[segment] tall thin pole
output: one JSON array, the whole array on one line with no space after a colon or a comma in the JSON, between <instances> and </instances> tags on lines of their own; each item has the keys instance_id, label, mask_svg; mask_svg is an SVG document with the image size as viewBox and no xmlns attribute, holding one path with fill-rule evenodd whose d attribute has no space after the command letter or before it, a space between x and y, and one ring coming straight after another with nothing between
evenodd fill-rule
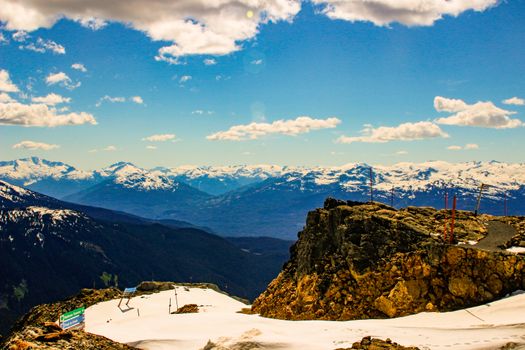
<instances>
[{"instance_id":1,"label":"tall thin pole","mask_svg":"<svg viewBox=\"0 0 525 350\"><path fill-rule=\"evenodd\" d=\"M454 238L454 231L455 219L457 203L457 197L458 196L454 195L453 200L453 205L451 223L450 242L451 243L453 242Z\"/></svg>"},{"instance_id":2,"label":"tall thin pole","mask_svg":"<svg viewBox=\"0 0 525 350\"><path fill-rule=\"evenodd\" d=\"M503 215L508 216L507 207L507 192L505 192L504 195L505 197L503 199Z\"/></svg>"},{"instance_id":3,"label":"tall thin pole","mask_svg":"<svg viewBox=\"0 0 525 350\"><path fill-rule=\"evenodd\" d=\"M370 167L370 202L373 202L373 169L374 168Z\"/></svg>"},{"instance_id":4,"label":"tall thin pole","mask_svg":"<svg viewBox=\"0 0 525 350\"><path fill-rule=\"evenodd\" d=\"M444 201L444 207L445 211L444 216L444 239L445 243L447 241L448 227L447 228L448 222L447 214L448 206L448 192L445 192Z\"/></svg>"}]
</instances>

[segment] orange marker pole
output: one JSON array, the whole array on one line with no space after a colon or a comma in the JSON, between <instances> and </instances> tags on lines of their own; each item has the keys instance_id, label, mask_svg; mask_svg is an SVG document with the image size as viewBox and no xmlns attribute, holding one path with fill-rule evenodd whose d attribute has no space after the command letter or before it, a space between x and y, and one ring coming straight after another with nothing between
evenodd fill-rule
<instances>
[{"instance_id":1,"label":"orange marker pole","mask_svg":"<svg viewBox=\"0 0 525 350\"><path fill-rule=\"evenodd\" d=\"M457 202L457 197L458 196L454 195L453 200L453 205L451 223L450 242L451 243L453 242L454 238L454 232L455 218Z\"/></svg>"}]
</instances>

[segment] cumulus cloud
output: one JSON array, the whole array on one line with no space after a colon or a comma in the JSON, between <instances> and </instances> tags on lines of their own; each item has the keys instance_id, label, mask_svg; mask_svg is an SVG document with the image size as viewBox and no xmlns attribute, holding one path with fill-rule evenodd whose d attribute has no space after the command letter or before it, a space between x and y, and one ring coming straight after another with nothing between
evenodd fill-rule
<instances>
[{"instance_id":1,"label":"cumulus cloud","mask_svg":"<svg viewBox=\"0 0 525 350\"><path fill-rule=\"evenodd\" d=\"M127 100L126 99L125 97L113 97L108 95L104 95L106 96L101 97L97 103L96 102L96 107L100 107L101 106L103 102L116 103L123 103Z\"/></svg>"},{"instance_id":2,"label":"cumulus cloud","mask_svg":"<svg viewBox=\"0 0 525 350\"><path fill-rule=\"evenodd\" d=\"M42 150L47 151L55 149L60 147L61 146L55 144L51 144L26 140L16 144L12 146L13 149L17 149L38 150Z\"/></svg>"},{"instance_id":3,"label":"cumulus cloud","mask_svg":"<svg viewBox=\"0 0 525 350\"><path fill-rule=\"evenodd\" d=\"M184 75L179 79L179 83L184 84L186 82L187 82L192 79L192 76L188 75Z\"/></svg>"},{"instance_id":4,"label":"cumulus cloud","mask_svg":"<svg viewBox=\"0 0 525 350\"><path fill-rule=\"evenodd\" d=\"M420 121L422 122L410 123L410 122L401 124L395 127L383 127L374 128L370 125L365 125L365 128L361 131L362 135L354 137L342 136L337 139L336 142L348 144L356 142L375 143L384 143L392 141L407 141L420 140L440 137L445 138L450 137L437 125L428 121Z\"/></svg>"},{"instance_id":5,"label":"cumulus cloud","mask_svg":"<svg viewBox=\"0 0 525 350\"><path fill-rule=\"evenodd\" d=\"M278 120L271 123L259 122L254 122L249 124L233 126L227 130L218 132L207 136L207 140L221 140L238 141L253 140L271 134L281 134L290 136L294 136L315 130L331 128L335 128L341 121L337 118L333 117L325 119L314 119L308 116L302 116L295 119L287 120Z\"/></svg>"},{"instance_id":6,"label":"cumulus cloud","mask_svg":"<svg viewBox=\"0 0 525 350\"><path fill-rule=\"evenodd\" d=\"M179 1L165 0L151 1L143 0L115 1L74 1L66 0L44 1L30 1L0 0L0 20L7 30L20 30L33 31L40 28L50 28L61 18L66 17L92 29L100 29L108 21L120 22L145 33L152 39L158 41L167 41L172 44L160 49L155 59L177 64L180 57L188 55L225 55L241 49L243 41L251 39L257 35L260 25L268 22L289 21L301 10L301 0L232 0L210 1Z\"/></svg>"},{"instance_id":7,"label":"cumulus cloud","mask_svg":"<svg viewBox=\"0 0 525 350\"><path fill-rule=\"evenodd\" d=\"M93 17L81 17L76 19L76 21L80 23L82 26L90 29L94 31L99 30L106 26L107 22L102 19L97 18Z\"/></svg>"},{"instance_id":8,"label":"cumulus cloud","mask_svg":"<svg viewBox=\"0 0 525 350\"><path fill-rule=\"evenodd\" d=\"M466 144L465 146L453 145L447 147L448 150L456 151L463 150L475 150L479 149L479 145L477 144Z\"/></svg>"},{"instance_id":9,"label":"cumulus cloud","mask_svg":"<svg viewBox=\"0 0 525 350\"><path fill-rule=\"evenodd\" d=\"M51 40L46 40L39 37L36 42L32 42L25 45L20 45L19 48L36 52L41 53L45 53L49 51L55 54L65 54L66 52L65 48L61 45Z\"/></svg>"},{"instance_id":10,"label":"cumulus cloud","mask_svg":"<svg viewBox=\"0 0 525 350\"><path fill-rule=\"evenodd\" d=\"M26 31L22 30L17 30L19 31L15 31L12 35L12 40L16 42L23 42L27 40L30 36L29 35Z\"/></svg>"},{"instance_id":11,"label":"cumulus cloud","mask_svg":"<svg viewBox=\"0 0 525 350\"><path fill-rule=\"evenodd\" d=\"M136 103L137 104L143 104L144 102L141 96L134 96L130 98L132 102Z\"/></svg>"},{"instance_id":12,"label":"cumulus cloud","mask_svg":"<svg viewBox=\"0 0 525 350\"><path fill-rule=\"evenodd\" d=\"M0 125L13 125L31 127L52 127L68 125L74 125L89 124L96 125L97 123L93 115L84 112L63 114L55 108L49 106L45 104L24 104L16 102L9 102L7 103L0 103Z\"/></svg>"},{"instance_id":13,"label":"cumulus cloud","mask_svg":"<svg viewBox=\"0 0 525 350\"><path fill-rule=\"evenodd\" d=\"M0 45L4 44L8 44L9 42L9 40L5 37L3 33L0 32Z\"/></svg>"},{"instance_id":14,"label":"cumulus cloud","mask_svg":"<svg viewBox=\"0 0 525 350\"><path fill-rule=\"evenodd\" d=\"M516 97L513 97L502 101L504 104L509 105L516 105L521 106L525 105L525 99L520 98Z\"/></svg>"},{"instance_id":15,"label":"cumulus cloud","mask_svg":"<svg viewBox=\"0 0 525 350\"><path fill-rule=\"evenodd\" d=\"M142 138L142 141L157 142L164 142L175 139L176 135L172 134L157 134Z\"/></svg>"},{"instance_id":16,"label":"cumulus cloud","mask_svg":"<svg viewBox=\"0 0 525 350\"><path fill-rule=\"evenodd\" d=\"M51 73L47 76L45 80L48 85L55 85L57 84L71 90L78 88L81 84L80 82L74 83L71 79L66 73L62 72L57 72L59 73Z\"/></svg>"},{"instance_id":17,"label":"cumulus cloud","mask_svg":"<svg viewBox=\"0 0 525 350\"><path fill-rule=\"evenodd\" d=\"M383 0L311 0L315 4L320 5L320 12L332 19L339 19L353 22L358 21L362 21L371 22L378 26L387 26L392 23L396 22L408 26L431 26L436 21L441 19L445 16L450 16L457 17L463 12L471 10L481 12L489 8L498 4L498 0L456 0L452 1L438 0L405 0L401 1Z\"/></svg>"},{"instance_id":18,"label":"cumulus cloud","mask_svg":"<svg viewBox=\"0 0 525 350\"><path fill-rule=\"evenodd\" d=\"M3 103L14 102L16 101L12 98L6 93L2 93L4 92L0 93L0 103Z\"/></svg>"},{"instance_id":19,"label":"cumulus cloud","mask_svg":"<svg viewBox=\"0 0 525 350\"><path fill-rule=\"evenodd\" d=\"M204 59L203 62L205 65L210 66L208 65L213 65L217 64L217 61L215 59L211 58L206 58L208 59Z\"/></svg>"},{"instance_id":20,"label":"cumulus cloud","mask_svg":"<svg viewBox=\"0 0 525 350\"><path fill-rule=\"evenodd\" d=\"M71 98L64 97L60 95L53 93L51 93L46 96L38 97L32 97L31 101L37 103L39 103L53 106L57 104L68 103L71 101Z\"/></svg>"},{"instance_id":21,"label":"cumulus cloud","mask_svg":"<svg viewBox=\"0 0 525 350\"><path fill-rule=\"evenodd\" d=\"M78 70L85 73L86 71L87 73L87 69L84 64L80 63L75 63L71 65L72 70L73 69Z\"/></svg>"},{"instance_id":22,"label":"cumulus cloud","mask_svg":"<svg viewBox=\"0 0 525 350\"><path fill-rule=\"evenodd\" d=\"M510 118L515 112L499 108L489 101L485 102L479 102L470 105L461 100L444 98L437 95L434 100L435 109L439 112L447 112L456 113L448 117L440 118L435 121L439 124L462 126L469 126L501 129L508 128L514 128L525 125L521 120Z\"/></svg>"},{"instance_id":23,"label":"cumulus cloud","mask_svg":"<svg viewBox=\"0 0 525 350\"><path fill-rule=\"evenodd\" d=\"M8 71L1 69L0 70L0 92L17 92L19 91L18 87L14 84L12 82Z\"/></svg>"}]
</instances>

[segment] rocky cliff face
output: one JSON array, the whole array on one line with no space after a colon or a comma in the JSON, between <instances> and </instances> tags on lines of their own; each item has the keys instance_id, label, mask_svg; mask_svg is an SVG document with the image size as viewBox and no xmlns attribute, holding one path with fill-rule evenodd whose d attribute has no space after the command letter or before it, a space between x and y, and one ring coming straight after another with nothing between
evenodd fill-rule
<instances>
[{"instance_id":1,"label":"rocky cliff face","mask_svg":"<svg viewBox=\"0 0 525 350\"><path fill-rule=\"evenodd\" d=\"M71 298L56 303L39 305L35 307L15 324L9 336L3 342L0 338L0 349L10 350L45 349L53 350L64 349L80 349L93 350L120 349L124 350L133 348L124 344L117 343L104 337L92 334L79 330L63 331L54 323L58 319L60 314L81 307L88 307L97 303L120 297L121 293L118 289L112 288L99 290L84 289L77 295Z\"/></svg>"},{"instance_id":2,"label":"rocky cliff face","mask_svg":"<svg viewBox=\"0 0 525 350\"><path fill-rule=\"evenodd\" d=\"M399 211L379 203L346 202L328 199L323 208L309 213L305 227L291 251L292 256L279 275L255 301L252 310L264 316L285 319L320 319L341 320L394 317L425 311L447 311L490 302L516 290L525 288L525 258L502 250L496 246L487 250L478 249L472 244L487 236L490 221L501 219L485 215L476 216L468 212L457 212L454 244L445 243L442 238L445 221L450 222L450 211L410 207ZM514 240L519 240L525 218L501 218L516 234ZM501 245L510 244L505 241Z\"/></svg>"}]
</instances>

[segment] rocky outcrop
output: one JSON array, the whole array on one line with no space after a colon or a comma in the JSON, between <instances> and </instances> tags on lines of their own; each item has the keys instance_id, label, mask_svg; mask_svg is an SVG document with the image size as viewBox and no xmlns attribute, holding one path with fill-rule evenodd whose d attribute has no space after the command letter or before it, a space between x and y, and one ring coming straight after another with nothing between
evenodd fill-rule
<instances>
[{"instance_id":1,"label":"rocky outcrop","mask_svg":"<svg viewBox=\"0 0 525 350\"><path fill-rule=\"evenodd\" d=\"M335 350L420 350L416 347L406 347L393 342L389 339L384 340L373 338L368 336L363 338L360 342L356 342L351 346L353 348L345 349L340 348Z\"/></svg>"},{"instance_id":2,"label":"rocky outcrop","mask_svg":"<svg viewBox=\"0 0 525 350\"><path fill-rule=\"evenodd\" d=\"M308 213L306 227L300 232L298 242L292 247L290 260L279 275L253 303L252 310L264 316L285 319L315 319L348 320L352 319L397 317L424 311L447 311L477 305L495 300L518 289L525 288L525 258L502 251L487 251L464 243L481 240L487 233L488 222L499 219L485 215L476 216L468 212L456 212L455 245L444 242L442 236L445 220L450 217L450 211L410 207L399 211L378 203L347 202L330 199L325 202L325 207Z\"/></svg>"},{"instance_id":3,"label":"rocky outcrop","mask_svg":"<svg viewBox=\"0 0 525 350\"><path fill-rule=\"evenodd\" d=\"M120 349L125 350L133 348L124 344L120 344L104 337L92 334L79 330L63 331L54 322L58 319L60 314L80 307L88 307L97 303L120 297L122 292L114 288L100 290L84 289L76 296L63 301L51 304L45 304L34 307L31 311L19 320L14 326L9 337L7 337L3 343L0 343L0 349L11 350L40 349L76 349L99 350Z\"/></svg>"}]
</instances>

